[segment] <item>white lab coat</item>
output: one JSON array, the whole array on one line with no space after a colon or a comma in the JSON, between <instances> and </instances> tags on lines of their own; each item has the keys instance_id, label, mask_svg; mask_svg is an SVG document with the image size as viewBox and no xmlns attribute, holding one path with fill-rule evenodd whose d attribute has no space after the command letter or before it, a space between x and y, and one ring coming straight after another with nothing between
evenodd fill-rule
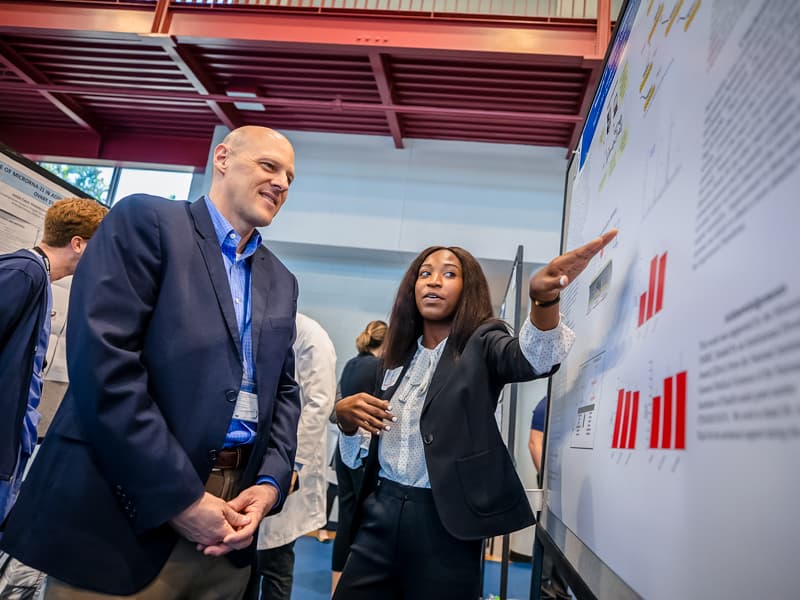
<instances>
[{"instance_id":1,"label":"white lab coat","mask_svg":"<svg viewBox=\"0 0 800 600\"><path fill-rule=\"evenodd\" d=\"M302 408L298 428L298 444L295 462L299 469L299 489L289 495L281 512L262 520L258 538L258 549L263 550L282 546L309 532L321 528L326 522L326 444L328 419L334 404L336 389L336 356L333 344L324 329L314 320L298 312L296 321L297 337L294 344L295 360L295 377L299 385Z\"/></svg>"}]
</instances>

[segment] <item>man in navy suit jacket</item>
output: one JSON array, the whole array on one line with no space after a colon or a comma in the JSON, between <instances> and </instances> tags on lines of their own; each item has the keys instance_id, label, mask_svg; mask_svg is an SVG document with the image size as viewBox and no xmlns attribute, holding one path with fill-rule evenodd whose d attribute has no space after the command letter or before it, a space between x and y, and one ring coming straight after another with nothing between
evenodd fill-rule
<instances>
[{"instance_id":1,"label":"man in navy suit jacket","mask_svg":"<svg viewBox=\"0 0 800 600\"><path fill-rule=\"evenodd\" d=\"M244 127L231 132L213 151L213 177L209 195L191 204L142 195L129 196L115 206L97 232L73 279L67 334L70 387L7 522L1 547L24 563L49 574L46 598L96 598L137 593L137 598L234 597L246 587L256 531L263 516L279 511L287 495L294 461L299 404L292 348L297 295L296 278L262 245L256 227L268 226L283 204L294 175L294 151L288 140L277 132L261 127Z\"/></svg>"}]
</instances>

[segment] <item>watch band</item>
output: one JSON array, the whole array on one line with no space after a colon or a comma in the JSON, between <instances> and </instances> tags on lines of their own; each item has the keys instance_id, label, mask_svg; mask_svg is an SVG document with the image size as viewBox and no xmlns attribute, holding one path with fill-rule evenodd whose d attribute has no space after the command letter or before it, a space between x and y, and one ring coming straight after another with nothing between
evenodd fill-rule
<instances>
[{"instance_id":1,"label":"watch band","mask_svg":"<svg viewBox=\"0 0 800 600\"><path fill-rule=\"evenodd\" d=\"M538 307L544 308L552 306L560 302L560 294L553 299L548 301L543 301L533 298L532 300L534 305Z\"/></svg>"}]
</instances>

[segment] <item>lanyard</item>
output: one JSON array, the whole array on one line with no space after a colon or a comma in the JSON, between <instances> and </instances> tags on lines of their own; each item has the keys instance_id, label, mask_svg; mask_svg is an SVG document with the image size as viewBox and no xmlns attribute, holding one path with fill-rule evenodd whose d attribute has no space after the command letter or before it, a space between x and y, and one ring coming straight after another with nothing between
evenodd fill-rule
<instances>
[{"instance_id":1,"label":"lanyard","mask_svg":"<svg viewBox=\"0 0 800 600\"><path fill-rule=\"evenodd\" d=\"M32 250L42 257L48 276L50 276L51 267L50 266L50 261L48 257L44 251L38 246L33 246Z\"/></svg>"}]
</instances>

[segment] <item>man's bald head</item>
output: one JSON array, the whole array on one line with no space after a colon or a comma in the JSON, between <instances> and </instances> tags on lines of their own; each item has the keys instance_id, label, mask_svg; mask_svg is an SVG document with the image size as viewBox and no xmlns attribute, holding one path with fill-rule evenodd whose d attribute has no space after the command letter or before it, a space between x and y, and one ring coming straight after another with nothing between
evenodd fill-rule
<instances>
[{"instance_id":1,"label":"man's bald head","mask_svg":"<svg viewBox=\"0 0 800 600\"><path fill-rule=\"evenodd\" d=\"M250 143L256 142L260 139L265 141L270 139L278 143L283 143L288 144L291 148L291 143L284 135L277 131L266 127L249 125L240 127L229 132L221 142L230 148L235 151Z\"/></svg>"},{"instance_id":2,"label":"man's bald head","mask_svg":"<svg viewBox=\"0 0 800 600\"><path fill-rule=\"evenodd\" d=\"M286 137L273 129L257 126L244 126L230 132L213 151L214 166L209 198L242 237L247 237L253 228L269 225L286 200L289 186L294 178L294 149Z\"/></svg>"}]
</instances>

